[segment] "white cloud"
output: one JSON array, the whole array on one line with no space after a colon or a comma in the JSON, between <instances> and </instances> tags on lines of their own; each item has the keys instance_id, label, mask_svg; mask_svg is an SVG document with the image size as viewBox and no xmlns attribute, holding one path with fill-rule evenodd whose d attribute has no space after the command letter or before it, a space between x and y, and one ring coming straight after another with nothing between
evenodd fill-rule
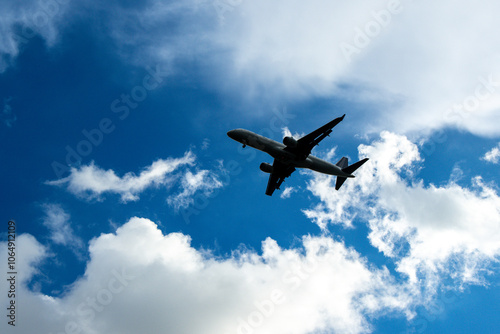
<instances>
[{"instance_id":1,"label":"white cloud","mask_svg":"<svg viewBox=\"0 0 500 334\"><path fill-rule=\"evenodd\" d=\"M447 277L453 279L456 284L477 283L484 283L484 269L500 255L500 198L495 190L483 183L481 177L474 177L471 188L462 188L453 182L439 187L434 185L424 186L422 181L416 180L412 175L420 158L417 146L410 142L406 137L384 132L380 140L368 146L359 146L360 155L370 157L370 161L357 171L356 179L347 181L343 188L337 193L334 189L333 178L316 175L309 185L309 189L322 200L315 208L303 211L323 229L330 223L351 226L354 217L360 217L368 221L370 230L369 239L372 245L396 262L398 271L405 274L414 285L425 276L426 283L434 287ZM402 177L403 172L407 174L407 178Z\"/></svg>"},{"instance_id":2,"label":"white cloud","mask_svg":"<svg viewBox=\"0 0 500 334\"><path fill-rule=\"evenodd\" d=\"M42 37L49 46L53 46L57 40L58 36L58 26L65 12L68 10L69 2L64 0L42 1L29 0L22 3L4 1L0 3L0 11L2 14L0 18L0 73L4 71L11 63L11 58L16 57L21 49L32 39L38 35Z\"/></svg>"},{"instance_id":3,"label":"white cloud","mask_svg":"<svg viewBox=\"0 0 500 334\"><path fill-rule=\"evenodd\" d=\"M9 128L13 126L17 119L16 115L13 111L10 103L13 99L12 97L8 97L3 99L3 109L1 114L1 118L4 124ZM0 66L0 70L1 72L1 68Z\"/></svg>"},{"instance_id":4,"label":"white cloud","mask_svg":"<svg viewBox=\"0 0 500 334\"><path fill-rule=\"evenodd\" d=\"M170 194L167 198L167 203L177 211L187 208L194 203L196 196L201 194L205 199L213 195L214 190L221 188L224 184L220 181L218 172L205 169L194 172L185 167L194 167L196 163L196 156L189 150L182 158L170 158L165 160L161 159L154 162L143 170L138 176L130 172L121 177L117 176L113 170L104 170L96 166L93 162L89 165L76 168L72 168L68 177L52 181L45 181L49 185L64 187L76 196L90 200L95 198L100 199L102 195L108 193L119 194L122 202L135 201L139 200L139 195L148 188L162 186L170 189ZM178 193L171 190L174 186L178 186ZM62 220L66 219L62 215L57 215ZM224 169L218 171L225 174ZM223 168L221 164L218 168Z\"/></svg>"},{"instance_id":5,"label":"white cloud","mask_svg":"<svg viewBox=\"0 0 500 334\"><path fill-rule=\"evenodd\" d=\"M90 242L90 258L84 276L73 283L62 297L53 297L29 291L24 284L17 286L23 295L22 319L17 326L19 331L27 333L37 332L50 333L80 330L87 333L174 333L178 332L216 334L246 333L301 334L316 332L366 333L371 330L370 320L385 312L400 311L406 312L411 299L407 291L395 283L387 269L370 266L356 251L328 237L303 237L302 248L281 249L275 241L269 238L262 243L262 256L250 251L240 251L225 259L216 259L192 248L189 237L180 233L163 234L154 223L147 219L133 218L114 233L102 235ZM33 238L24 237L32 246L37 244ZM7 326L5 320L0 325L2 332ZM2 244L2 253L7 248ZM23 256L25 262L30 258ZM40 250L38 256L44 255Z\"/></svg>"},{"instance_id":6,"label":"white cloud","mask_svg":"<svg viewBox=\"0 0 500 334\"><path fill-rule=\"evenodd\" d=\"M429 4L407 0L345 1L316 0L307 2L296 0L261 0L226 3L227 10L222 14L212 1L163 2L156 0L141 6L123 6L116 4L85 4L108 14L109 34L115 39L120 54L129 61L142 66L161 63L165 67L171 68L177 59L199 61L201 67L218 74L206 76L207 86L225 92L262 97L259 102L268 101L272 104L281 99L307 99L321 96L347 100L360 107L369 106L359 127L364 131L378 132L384 129L406 133L417 131L427 132L449 126L466 130L478 135L499 136L500 106L500 65L496 56L500 53L500 37L490 32L498 30L500 23L491 13L500 11L500 4L494 0L485 0L479 5L471 2L446 0ZM30 22L29 17L38 11L38 3L32 2L26 7L4 4L1 25L6 32L0 43L0 52L15 56L19 49L13 41L12 23L20 21ZM58 19L66 7L62 3L42 28L42 36L52 44L56 41ZM345 47L350 44L358 51L346 57ZM29 13L26 19L21 19L23 11ZM224 25L220 25L221 14L225 18ZM173 23L177 29L168 29Z\"/></svg>"},{"instance_id":7,"label":"white cloud","mask_svg":"<svg viewBox=\"0 0 500 334\"><path fill-rule=\"evenodd\" d=\"M215 174L207 170L202 170L194 174L190 171L188 171L182 176L181 184L182 192L175 195L172 195L167 198L167 203L172 206L177 210L188 207L193 204L194 200L193 196L199 191L203 192L204 196L210 196L213 190L223 186L222 182L217 177Z\"/></svg>"},{"instance_id":8,"label":"white cloud","mask_svg":"<svg viewBox=\"0 0 500 334\"><path fill-rule=\"evenodd\" d=\"M204 138L201 146L201 150L207 150L210 146L211 141L210 140L209 138Z\"/></svg>"},{"instance_id":9,"label":"white cloud","mask_svg":"<svg viewBox=\"0 0 500 334\"><path fill-rule=\"evenodd\" d=\"M363 106L370 106L364 116L363 130L377 132L386 129L403 132L427 131L450 126L466 130L479 135L499 135L500 107L500 66L496 58L500 50L500 37L491 34L500 24L492 13L500 11L500 4L493 0L484 1L479 5L468 2L447 0L430 4L406 0L344 1L255 0L226 5L229 9L223 13L224 25L219 25L220 14L212 2L186 1L181 4L158 2L140 11L128 11L126 15L142 22L149 33L146 41L142 30L136 32L123 24L123 15L117 12L113 32L118 43L142 45L138 55L127 55L141 63L146 59L172 64L176 58L191 59L197 54L206 68L217 69L217 76L211 76L209 86L224 91L238 94L265 97L266 101L314 98L318 96L342 98ZM178 29L175 36L165 34L161 27L173 20L177 21ZM341 47L348 43L358 50L348 57Z\"/></svg>"},{"instance_id":10,"label":"white cloud","mask_svg":"<svg viewBox=\"0 0 500 334\"><path fill-rule=\"evenodd\" d=\"M49 333L60 324L60 318L54 312L54 298L35 292L28 290L26 286L31 281L40 273L39 267L49 254L46 248L42 245L32 236L28 234L18 234L16 237L16 269L17 273L16 280L16 316L15 329L25 333ZM12 319L4 317L4 321L0 322L0 331L3 333L11 333L13 327L6 322ZM3 263L7 263L7 246L5 242L0 242L0 258ZM10 288L6 279L0 280L0 291L7 292ZM2 305L7 309L7 304L10 300L6 293L2 298ZM24 315L29 314L29 321L25 321Z\"/></svg>"},{"instance_id":11,"label":"white cloud","mask_svg":"<svg viewBox=\"0 0 500 334\"><path fill-rule=\"evenodd\" d=\"M283 199L290 198L293 193L298 191L293 187L286 187L283 191L280 196Z\"/></svg>"},{"instance_id":12,"label":"white cloud","mask_svg":"<svg viewBox=\"0 0 500 334\"><path fill-rule=\"evenodd\" d=\"M500 96L500 67L496 56L500 50L499 36L483 39L476 36L488 36L499 27L499 22L491 13L500 10L500 5L494 0L483 2L481 6L463 1L448 1L430 4L407 1L352 1L348 2L317 0L312 2L256 0L243 2L236 10L243 15L234 14L227 22L228 27L219 34L223 44L232 52L232 60L226 73L234 79L279 95L310 97L320 95L341 97L370 104L370 125L374 131L382 128L403 131L434 129L445 126L455 126L479 134L498 135ZM347 60L341 49L342 42L357 46L359 52ZM390 4L400 2L399 10L389 14ZM450 107L461 104L461 109L450 115ZM382 23L381 15L387 15L388 24ZM340 88L348 84L350 89Z\"/></svg>"},{"instance_id":13,"label":"white cloud","mask_svg":"<svg viewBox=\"0 0 500 334\"><path fill-rule=\"evenodd\" d=\"M288 127L283 127L282 130L282 136L285 137L292 137L295 139L300 139L300 138L305 136L306 134L307 133L303 133L294 132L296 133L292 134Z\"/></svg>"},{"instance_id":14,"label":"white cloud","mask_svg":"<svg viewBox=\"0 0 500 334\"><path fill-rule=\"evenodd\" d=\"M56 244L69 247L79 256L81 256L81 251L84 247L84 243L79 237L75 235L70 223L70 215L64 211L60 205L56 204L46 204L42 206L45 212L45 216L43 219L43 225L48 228L50 235L50 239Z\"/></svg>"},{"instance_id":15,"label":"white cloud","mask_svg":"<svg viewBox=\"0 0 500 334\"><path fill-rule=\"evenodd\" d=\"M449 180L449 183L457 183L461 181L464 177L464 173L460 166L461 162L458 162L454 164Z\"/></svg>"},{"instance_id":16,"label":"white cloud","mask_svg":"<svg viewBox=\"0 0 500 334\"><path fill-rule=\"evenodd\" d=\"M495 164L498 164L500 160L500 142L498 145L486 153L482 158L482 160Z\"/></svg>"},{"instance_id":17,"label":"white cloud","mask_svg":"<svg viewBox=\"0 0 500 334\"><path fill-rule=\"evenodd\" d=\"M41 244L32 236L28 234L16 234L15 247L15 266L14 271L18 273L17 278L19 283L26 283L37 274L39 273L37 267L46 257L48 255L46 247ZM8 248L6 242L0 242L1 247L0 250L0 257L7 269L8 258L7 254ZM0 287L3 292L9 290L3 288L6 287L6 283L3 278L0 283ZM23 255L19 257L21 249ZM16 230L20 230L18 226Z\"/></svg>"},{"instance_id":18,"label":"white cloud","mask_svg":"<svg viewBox=\"0 0 500 334\"><path fill-rule=\"evenodd\" d=\"M65 178L53 181L47 181L46 184L57 186L66 186L68 191L78 196L90 199L97 198L105 193L115 193L120 195L123 202L131 201L135 201L139 199L139 194L149 187L163 185L169 182L168 175L172 173L179 168L186 165L193 166L196 158L193 153L189 151L182 158L171 158L164 160L160 159L154 162L143 170L138 176L131 172L127 173L122 177L117 176L113 170L104 170L94 165L93 161L90 165L77 168L72 167L70 175Z\"/></svg>"}]
</instances>

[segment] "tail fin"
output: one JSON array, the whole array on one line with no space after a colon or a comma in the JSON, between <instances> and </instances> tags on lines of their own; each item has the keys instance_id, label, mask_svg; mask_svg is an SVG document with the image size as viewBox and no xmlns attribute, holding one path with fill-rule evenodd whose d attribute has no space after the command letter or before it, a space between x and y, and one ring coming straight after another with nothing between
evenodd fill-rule
<instances>
[{"instance_id":1,"label":"tail fin","mask_svg":"<svg viewBox=\"0 0 500 334\"><path fill-rule=\"evenodd\" d=\"M335 164L342 169L343 169L347 167L348 167L348 159L349 158L343 157Z\"/></svg>"},{"instance_id":2,"label":"tail fin","mask_svg":"<svg viewBox=\"0 0 500 334\"><path fill-rule=\"evenodd\" d=\"M336 165L340 167L342 171L348 174L351 174L364 164L365 162L369 160L370 159L366 158L355 163L349 166L348 165L348 159L344 156ZM345 177L337 176L336 185L335 189L339 191L340 188L346 180L347 178Z\"/></svg>"}]
</instances>

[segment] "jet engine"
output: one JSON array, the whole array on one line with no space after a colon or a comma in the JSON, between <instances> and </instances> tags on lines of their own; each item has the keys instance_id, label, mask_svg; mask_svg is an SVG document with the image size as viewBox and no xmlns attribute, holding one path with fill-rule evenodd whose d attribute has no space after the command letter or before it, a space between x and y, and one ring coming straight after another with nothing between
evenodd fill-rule
<instances>
[{"instance_id":1,"label":"jet engine","mask_svg":"<svg viewBox=\"0 0 500 334\"><path fill-rule=\"evenodd\" d=\"M265 172L266 173L272 173L273 171L273 166L268 163L267 163L264 162L260 164L260 167L261 171Z\"/></svg>"},{"instance_id":2,"label":"jet engine","mask_svg":"<svg viewBox=\"0 0 500 334\"><path fill-rule=\"evenodd\" d=\"M296 140L292 137L287 137L289 136L285 137L284 136L283 143L284 144L288 147L294 148L297 147L297 140Z\"/></svg>"}]
</instances>

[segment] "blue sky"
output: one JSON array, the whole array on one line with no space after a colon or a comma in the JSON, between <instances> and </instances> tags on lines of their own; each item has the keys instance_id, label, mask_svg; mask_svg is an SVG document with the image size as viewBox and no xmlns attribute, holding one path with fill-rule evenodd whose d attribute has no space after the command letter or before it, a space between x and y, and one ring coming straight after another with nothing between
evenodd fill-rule
<instances>
[{"instance_id":1,"label":"blue sky","mask_svg":"<svg viewBox=\"0 0 500 334\"><path fill-rule=\"evenodd\" d=\"M448 0L435 4L406 1L312 1L113 1L101 4L85 1L42 0L0 4L0 97L2 220L0 255L7 266L7 221L15 220L17 228L17 266L16 327L0 322L1 333L238 333L494 333L500 325L495 312L499 299L500 205L498 168L500 161L500 55L496 1L486 1L480 5ZM369 156L370 160L337 193L334 178L307 171L296 171L271 198L264 194L268 175L259 171L260 162L273 162L266 154L240 145L226 136L228 129L245 128L280 141L287 132L298 137L346 113L346 117L312 153L335 163L344 155L353 161ZM0 284L2 308L9 304L6 279Z\"/></svg>"}]
</instances>

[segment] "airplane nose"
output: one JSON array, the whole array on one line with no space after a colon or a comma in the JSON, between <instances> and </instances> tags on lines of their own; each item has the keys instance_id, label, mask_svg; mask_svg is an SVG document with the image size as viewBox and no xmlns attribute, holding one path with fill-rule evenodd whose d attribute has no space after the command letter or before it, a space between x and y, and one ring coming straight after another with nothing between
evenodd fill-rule
<instances>
[{"instance_id":1,"label":"airplane nose","mask_svg":"<svg viewBox=\"0 0 500 334\"><path fill-rule=\"evenodd\" d=\"M236 140L236 134L237 134L236 130L231 130L227 132L227 135L231 138Z\"/></svg>"}]
</instances>

